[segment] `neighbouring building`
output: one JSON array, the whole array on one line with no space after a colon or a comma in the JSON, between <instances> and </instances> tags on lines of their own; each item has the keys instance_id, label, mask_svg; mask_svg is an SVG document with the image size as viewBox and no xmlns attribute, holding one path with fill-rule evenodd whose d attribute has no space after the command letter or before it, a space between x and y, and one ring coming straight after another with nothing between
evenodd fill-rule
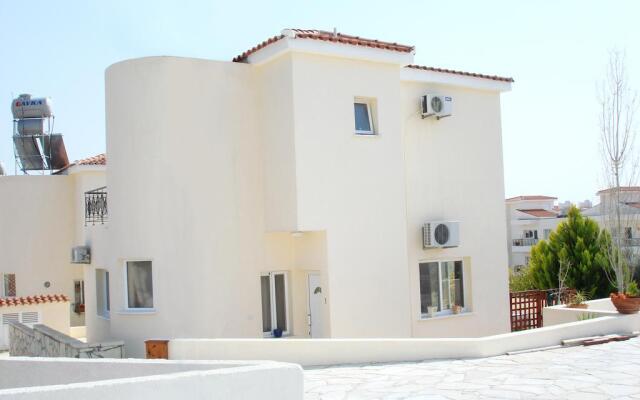
<instances>
[{"instance_id":1,"label":"neighbouring building","mask_svg":"<svg viewBox=\"0 0 640 400\"><path fill-rule=\"evenodd\" d=\"M509 267L516 270L523 266L528 265L532 246L538 243L539 239L548 239L551 232L555 230L558 224L565 220L566 210L562 211L556 204L557 197L538 195L524 195L505 199L508 225L508 231Z\"/></svg>"},{"instance_id":2,"label":"neighbouring building","mask_svg":"<svg viewBox=\"0 0 640 400\"><path fill-rule=\"evenodd\" d=\"M634 186L626 186L620 188L620 197L616 196L616 191L612 188L601 190L597 193L599 200L598 204L589 209L583 211L583 215L590 217L597 221L601 228L607 229L611 232L613 239L619 238L621 247L627 250L632 264L636 269L640 264L640 187ZM619 202L620 206L620 217L621 231L617 232L615 220L617 219L615 209L615 204Z\"/></svg>"},{"instance_id":3,"label":"neighbouring building","mask_svg":"<svg viewBox=\"0 0 640 400\"><path fill-rule=\"evenodd\" d=\"M560 223L566 221L566 216L571 203L567 202L556 204L557 197L534 195L525 195L505 199L507 218L509 222L508 229L509 266L516 271L529 264L531 247L543 239L548 239L551 232L555 230ZM639 264L640 248L640 187L628 186L621 188L620 203L622 232L617 233L613 222L614 216L614 207L617 200L614 189L606 189L596 192L599 199L598 204L593 206L589 200L576 204L583 216L589 217L598 223L600 228L609 230L615 239L620 234L622 247L631 251L630 255L634 264Z\"/></svg>"},{"instance_id":4,"label":"neighbouring building","mask_svg":"<svg viewBox=\"0 0 640 400\"><path fill-rule=\"evenodd\" d=\"M26 299L43 295L47 296L61 294L65 296L69 305L69 317L51 324L57 328L66 324L67 328L64 333L69 333L69 327L85 326L85 300L86 294L83 266L71 262L71 248L77 244L90 243L93 231L92 224L85 225L85 191L105 185L105 158L102 156L76 162L59 171L57 175L0 176L0 272L2 276L1 298L22 298L30 304L39 304L34 301L29 303ZM5 307L0 309L3 327L0 333L0 342L6 338L8 321L15 318L17 308ZM30 316L30 322L50 321L51 317L43 315ZM38 312L31 306L31 312Z\"/></svg>"},{"instance_id":5,"label":"neighbouring building","mask_svg":"<svg viewBox=\"0 0 640 400\"><path fill-rule=\"evenodd\" d=\"M163 337L389 337L467 337L509 332L509 311L501 130L500 93L510 90L513 79L414 65L414 47L331 32L289 29L227 62L173 57L151 57L118 62L106 70L106 138L108 165L88 176L81 162L52 177L0 177L0 187L15 181L43 192L53 191L60 199L46 208L33 199L26 205L42 207L57 218L45 227L56 242L41 242L54 248L60 269L74 270L68 259L71 246L85 245L91 249L91 263L83 266L88 341L124 339L128 356L142 356L144 339ZM22 205L14 218L32 210ZM9 251L25 251L19 242Z\"/></svg>"}]
</instances>

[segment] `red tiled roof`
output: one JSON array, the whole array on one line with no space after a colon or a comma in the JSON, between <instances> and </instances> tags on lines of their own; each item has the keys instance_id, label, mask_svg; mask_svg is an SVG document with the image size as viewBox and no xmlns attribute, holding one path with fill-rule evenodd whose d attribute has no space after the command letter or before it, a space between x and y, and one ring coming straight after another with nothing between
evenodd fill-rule
<instances>
[{"instance_id":1,"label":"red tiled roof","mask_svg":"<svg viewBox=\"0 0 640 400\"><path fill-rule=\"evenodd\" d=\"M514 197L510 198L507 198L506 201L517 201L532 200L536 201L537 200L556 200L557 198L558 197L553 197L541 195L522 195Z\"/></svg>"},{"instance_id":2,"label":"red tiled roof","mask_svg":"<svg viewBox=\"0 0 640 400\"><path fill-rule=\"evenodd\" d=\"M106 155L107 154L103 153L94 156L75 161L74 164L77 165L106 165Z\"/></svg>"},{"instance_id":3,"label":"red tiled roof","mask_svg":"<svg viewBox=\"0 0 640 400\"><path fill-rule=\"evenodd\" d=\"M76 165L91 166L106 166L106 153L102 153L97 155L79 160L69 164L63 168L57 171L56 174L60 174L65 171L71 167Z\"/></svg>"},{"instance_id":4,"label":"red tiled roof","mask_svg":"<svg viewBox=\"0 0 640 400\"><path fill-rule=\"evenodd\" d=\"M640 186L627 186L623 187L620 187L620 191L623 192L640 192ZM614 192L616 188L607 188L609 189L604 189L597 192L597 196L598 195L605 193Z\"/></svg>"},{"instance_id":5,"label":"red tiled roof","mask_svg":"<svg viewBox=\"0 0 640 400\"><path fill-rule=\"evenodd\" d=\"M541 218L546 218L557 217L557 214L551 211L543 209L518 209L519 212L522 212L530 215L533 216Z\"/></svg>"},{"instance_id":6,"label":"red tiled roof","mask_svg":"<svg viewBox=\"0 0 640 400\"><path fill-rule=\"evenodd\" d=\"M53 295L40 295L21 297L10 297L0 298L0 307L5 307L25 305L31 305L44 303L63 302L68 302L69 298L65 295L61 294L55 294Z\"/></svg>"},{"instance_id":7,"label":"red tiled roof","mask_svg":"<svg viewBox=\"0 0 640 400\"><path fill-rule=\"evenodd\" d=\"M509 82L514 82L514 79L510 77L504 77L493 75L487 75L483 74L466 72L462 71L439 68L426 66L414 65L409 65L405 67L408 68L423 70L436 72L443 73L453 74L478 78L487 79L498 81Z\"/></svg>"},{"instance_id":8,"label":"red tiled roof","mask_svg":"<svg viewBox=\"0 0 640 400\"><path fill-rule=\"evenodd\" d=\"M364 38L345 34L337 32L332 32L320 30L292 29L287 29L281 34L270 38L237 56L231 61L236 62L246 62L248 57L252 54L263 48L284 38L286 33L292 32L294 38L319 40L337 43L375 48L400 52L409 53L414 50L414 46L405 45L396 43Z\"/></svg>"}]
</instances>

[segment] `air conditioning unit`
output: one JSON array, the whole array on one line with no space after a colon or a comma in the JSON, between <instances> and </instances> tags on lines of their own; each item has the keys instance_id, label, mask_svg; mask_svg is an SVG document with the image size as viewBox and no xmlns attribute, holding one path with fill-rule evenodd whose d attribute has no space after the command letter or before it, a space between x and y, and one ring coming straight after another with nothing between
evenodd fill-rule
<instances>
[{"instance_id":1,"label":"air conditioning unit","mask_svg":"<svg viewBox=\"0 0 640 400\"><path fill-rule=\"evenodd\" d=\"M423 249L436 248L458 247L460 243L459 236L459 223L457 222L447 221L449 222L428 222L423 225Z\"/></svg>"},{"instance_id":2,"label":"air conditioning unit","mask_svg":"<svg viewBox=\"0 0 640 400\"><path fill-rule=\"evenodd\" d=\"M77 246L72 248L71 263L82 264L91 264L91 254L90 247L86 246Z\"/></svg>"},{"instance_id":3,"label":"air conditioning unit","mask_svg":"<svg viewBox=\"0 0 640 400\"><path fill-rule=\"evenodd\" d=\"M431 116L435 116L438 120L442 118L447 117L452 115L452 106L453 104L452 97L444 95L431 94L427 94L422 96L421 105L421 113L423 119Z\"/></svg>"}]
</instances>

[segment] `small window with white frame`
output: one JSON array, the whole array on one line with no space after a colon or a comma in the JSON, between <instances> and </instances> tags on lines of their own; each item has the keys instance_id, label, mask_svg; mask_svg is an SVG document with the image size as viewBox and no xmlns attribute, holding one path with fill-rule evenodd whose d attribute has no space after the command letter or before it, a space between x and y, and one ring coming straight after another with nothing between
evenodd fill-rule
<instances>
[{"instance_id":1,"label":"small window with white frame","mask_svg":"<svg viewBox=\"0 0 640 400\"><path fill-rule=\"evenodd\" d=\"M354 112L355 134L360 135L377 135L376 122L376 103L374 99L368 98L356 97L354 100Z\"/></svg>"},{"instance_id":2,"label":"small window with white frame","mask_svg":"<svg viewBox=\"0 0 640 400\"><path fill-rule=\"evenodd\" d=\"M102 317L108 319L110 318L110 295L109 288L110 284L109 279L109 271L102 269L96 269L96 298L97 314Z\"/></svg>"},{"instance_id":3,"label":"small window with white frame","mask_svg":"<svg viewBox=\"0 0 640 400\"><path fill-rule=\"evenodd\" d=\"M126 309L138 311L150 310L154 309L152 269L152 261L126 261L125 266Z\"/></svg>"},{"instance_id":4,"label":"small window with white frame","mask_svg":"<svg viewBox=\"0 0 640 400\"><path fill-rule=\"evenodd\" d=\"M426 317L437 315L445 315L460 312L465 310L464 282L463 275L463 261L432 261L430 262L424 262L419 264L421 316Z\"/></svg>"}]
</instances>

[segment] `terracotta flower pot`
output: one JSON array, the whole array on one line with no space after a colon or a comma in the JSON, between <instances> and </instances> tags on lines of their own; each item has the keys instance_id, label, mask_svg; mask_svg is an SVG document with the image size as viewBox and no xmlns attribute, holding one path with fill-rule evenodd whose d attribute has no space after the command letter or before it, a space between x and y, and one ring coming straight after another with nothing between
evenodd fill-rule
<instances>
[{"instance_id":1,"label":"terracotta flower pot","mask_svg":"<svg viewBox=\"0 0 640 400\"><path fill-rule=\"evenodd\" d=\"M624 294L617 293L613 293L609 296L612 302L619 313L624 314L632 314L640 312L640 297L629 296Z\"/></svg>"},{"instance_id":2,"label":"terracotta flower pot","mask_svg":"<svg viewBox=\"0 0 640 400\"><path fill-rule=\"evenodd\" d=\"M584 309L588 308L588 304L581 303L583 304L570 304L566 305L566 308L573 308Z\"/></svg>"}]
</instances>

